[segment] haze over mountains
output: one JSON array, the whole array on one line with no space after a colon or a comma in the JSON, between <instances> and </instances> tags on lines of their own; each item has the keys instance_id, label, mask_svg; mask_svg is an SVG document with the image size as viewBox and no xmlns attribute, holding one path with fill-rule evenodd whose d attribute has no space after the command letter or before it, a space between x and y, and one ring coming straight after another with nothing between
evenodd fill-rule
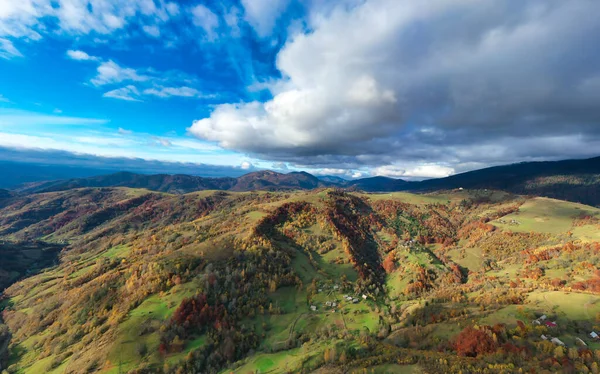
<instances>
[{"instance_id":1,"label":"haze over mountains","mask_svg":"<svg viewBox=\"0 0 600 374\"><path fill-rule=\"evenodd\" d=\"M179 174L175 175L165 174L146 175L126 172L82 178L31 183L20 186L14 190L21 193L33 193L59 191L85 187L120 187L143 188L155 191L181 194L205 190L218 190L241 191L264 190L276 191L301 189L306 190L327 187L335 187L372 192L408 191L423 192L461 188L472 189L492 189L521 194L551 197L593 205L600 205L600 195L598 191L600 184L600 157L590 159L541 162L528 162L482 169L443 178L414 182L380 176L351 180L328 176L320 178L305 172L293 172L285 174L272 171L261 171L249 173L239 177L210 178Z\"/></svg>"}]
</instances>

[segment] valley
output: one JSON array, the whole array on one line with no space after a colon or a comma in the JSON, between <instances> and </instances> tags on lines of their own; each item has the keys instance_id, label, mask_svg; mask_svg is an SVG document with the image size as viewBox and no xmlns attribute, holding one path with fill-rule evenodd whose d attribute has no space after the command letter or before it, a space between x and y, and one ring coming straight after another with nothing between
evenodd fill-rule
<instances>
[{"instance_id":1,"label":"valley","mask_svg":"<svg viewBox=\"0 0 600 374\"><path fill-rule=\"evenodd\" d=\"M0 210L0 231L5 250L19 243L40 241L61 249L57 262L36 273L28 273L5 290L2 305L5 334L12 335L4 367L10 373L289 373L363 373L363 367L374 373L478 372L555 371L596 372L600 355L600 342L591 336L600 323L600 208L552 199L525 197L492 190L452 190L420 195L403 192L373 194L324 188L307 191L204 191L176 194L121 187L82 188L6 197ZM29 249L22 251L20 263L27 257Z\"/></svg>"}]
</instances>

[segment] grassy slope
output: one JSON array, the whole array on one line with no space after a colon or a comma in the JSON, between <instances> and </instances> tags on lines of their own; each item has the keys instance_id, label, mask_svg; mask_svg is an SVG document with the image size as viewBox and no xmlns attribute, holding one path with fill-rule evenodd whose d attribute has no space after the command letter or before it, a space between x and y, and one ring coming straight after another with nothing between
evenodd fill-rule
<instances>
[{"instance_id":1,"label":"grassy slope","mask_svg":"<svg viewBox=\"0 0 600 374\"><path fill-rule=\"evenodd\" d=\"M303 288L286 287L269 294L273 304L283 309L283 315L255 317L244 322L264 330L265 337L257 354L244 360L234 371L238 373L256 372L271 373L294 371L313 356L321 356L324 347L320 342L308 343L299 348L269 354L270 349L279 348L293 334L309 333L332 326L358 334L365 326L372 332L377 332L379 315L371 302L349 303L342 301L342 294L352 294L352 290L327 291L317 294L310 302L319 306L317 313L309 311L306 298L308 285L316 278L322 284L335 284L344 273L351 282L358 278L351 264L334 265L333 260L346 255L339 246L323 255L315 253L316 265L310 261L306 253L299 251L293 255L293 268L303 281ZM150 295L126 315L109 334L110 339L102 342L105 346L99 352L108 363L101 365L102 372L116 373L134 368L142 363L160 365L164 362L175 363L206 342L204 336L199 336L187 343L184 352L164 357L157 354L158 332L140 333L144 326L158 326L169 317L182 299L193 295L197 287L192 281L172 288L165 292ZM23 288L14 290L10 301L21 314L37 313L36 301L44 296L60 292L59 278L64 276L73 281L92 273L97 261L101 258L134 261L139 255L132 246L114 245L102 250L70 258L69 268L63 265L21 283ZM548 199L533 199L526 202L517 213L502 217L505 221L513 219L519 221L519 225L500 224L497 220L492 223L501 229L519 232L533 231L563 235L572 229L573 219L584 212L598 216L599 209ZM560 321L593 319L600 310L600 298L594 295L558 291L546 292L539 291L530 294L525 304L530 310L542 313L557 312ZM279 197L266 201L253 200L238 211L244 219L236 231L241 235L272 210L286 202L303 201L319 204L326 196L323 192L309 193L273 194ZM23 373L51 372L51 363L59 356L55 354L39 359L41 349L36 343L44 338L44 333L38 333L23 339L17 338L14 350L21 351L18 363ZM402 193L369 195L372 201L389 199L424 206L431 203L456 203L470 196L468 191L453 194L425 196ZM193 228L187 223L162 229L169 232L193 232L198 236L238 213L234 211L226 214L203 217L193 221ZM467 248L463 253L459 247L447 252L448 256L464 267L474 271L481 270L482 259L477 248ZM520 318L517 306L506 306L481 318L480 323L513 323ZM388 276L387 285L392 298L401 296L409 280L406 275L395 273ZM407 252L404 265L409 263L439 268L435 258L427 252ZM419 372L419 368L415 366L382 365L373 369L378 373L397 372ZM435 326L434 335L449 338L457 332L455 323L441 323ZM175 254L195 254L210 257L209 248L199 243L185 247ZM518 269L508 265L489 273L507 279L514 277ZM587 240L592 228L584 227L573 229L574 236ZM71 358L67 358L52 369L55 373L64 372L69 366ZM324 302L336 299L340 304L335 313L324 307ZM306 230L311 235L324 235L317 227L313 226ZM149 352L143 356L139 355L138 346L143 343ZM197 199L210 197L210 192L195 193ZM249 195L232 193L233 198ZM143 194L139 190L127 194ZM385 242L391 239L382 235ZM493 199L505 199L504 195Z\"/></svg>"},{"instance_id":2,"label":"grassy slope","mask_svg":"<svg viewBox=\"0 0 600 374\"><path fill-rule=\"evenodd\" d=\"M571 230L574 218L583 215L600 216L600 209L580 204L562 201L546 198L534 198L529 200L520 207L519 211L501 218L505 223L501 223L496 219L493 224L503 229L518 232L538 232L554 234L564 234ZM582 227L574 233L584 236L587 232L588 227ZM509 223L513 220L519 223L513 224Z\"/></svg>"}]
</instances>

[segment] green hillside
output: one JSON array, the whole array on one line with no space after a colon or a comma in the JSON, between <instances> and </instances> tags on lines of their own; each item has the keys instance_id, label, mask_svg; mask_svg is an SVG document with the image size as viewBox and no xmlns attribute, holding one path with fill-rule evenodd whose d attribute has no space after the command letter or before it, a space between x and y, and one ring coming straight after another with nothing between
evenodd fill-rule
<instances>
[{"instance_id":1,"label":"green hillside","mask_svg":"<svg viewBox=\"0 0 600 374\"><path fill-rule=\"evenodd\" d=\"M11 336L4 367L10 373L310 373L362 373L364 368L373 373L512 372L517 370L594 372L600 358L600 344L587 335L600 325L600 246L596 234L600 228L600 210L588 206L543 198L527 199L509 194L483 190L423 195L350 193L332 189L297 192L234 192L212 191L179 195L124 188L83 188L8 198L0 212L1 241L12 246L42 241L64 247L55 264L42 270L31 268L25 277L6 289L2 302L4 327L0 332L0 344ZM554 328L531 322L542 315L558 324ZM559 338L567 347L560 347L542 339L541 335Z\"/></svg>"}]
</instances>

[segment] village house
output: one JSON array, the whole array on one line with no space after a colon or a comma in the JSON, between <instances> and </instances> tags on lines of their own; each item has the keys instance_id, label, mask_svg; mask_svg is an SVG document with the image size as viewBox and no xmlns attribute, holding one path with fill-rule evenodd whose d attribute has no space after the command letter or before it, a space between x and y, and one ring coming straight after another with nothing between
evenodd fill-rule
<instances>
[{"instance_id":1,"label":"village house","mask_svg":"<svg viewBox=\"0 0 600 374\"><path fill-rule=\"evenodd\" d=\"M317 311L317 307L315 305L311 305L310 308L312 311Z\"/></svg>"},{"instance_id":2,"label":"village house","mask_svg":"<svg viewBox=\"0 0 600 374\"><path fill-rule=\"evenodd\" d=\"M539 337L544 340L548 340L548 337L543 334Z\"/></svg>"},{"instance_id":3,"label":"village house","mask_svg":"<svg viewBox=\"0 0 600 374\"><path fill-rule=\"evenodd\" d=\"M367 300L367 295L363 294L362 297L364 300Z\"/></svg>"},{"instance_id":4,"label":"village house","mask_svg":"<svg viewBox=\"0 0 600 374\"><path fill-rule=\"evenodd\" d=\"M355 298L351 300L353 301L352 302L355 304L359 302L359 299Z\"/></svg>"},{"instance_id":5,"label":"village house","mask_svg":"<svg viewBox=\"0 0 600 374\"><path fill-rule=\"evenodd\" d=\"M578 337L576 337L575 340L578 345L583 347L587 347L587 345L583 340Z\"/></svg>"},{"instance_id":6,"label":"village house","mask_svg":"<svg viewBox=\"0 0 600 374\"><path fill-rule=\"evenodd\" d=\"M560 339L556 338L552 338L551 341L551 342L555 344L555 345L562 346L564 347L565 345Z\"/></svg>"},{"instance_id":7,"label":"village house","mask_svg":"<svg viewBox=\"0 0 600 374\"><path fill-rule=\"evenodd\" d=\"M332 302L328 301L327 300L326 305L327 307L331 307L332 306Z\"/></svg>"},{"instance_id":8,"label":"village house","mask_svg":"<svg viewBox=\"0 0 600 374\"><path fill-rule=\"evenodd\" d=\"M546 321L545 324L547 327L551 328L555 328L557 327L557 323L555 322L550 321Z\"/></svg>"},{"instance_id":9,"label":"village house","mask_svg":"<svg viewBox=\"0 0 600 374\"><path fill-rule=\"evenodd\" d=\"M600 336L595 332L593 331L589 334L592 339L596 340L600 339Z\"/></svg>"}]
</instances>

